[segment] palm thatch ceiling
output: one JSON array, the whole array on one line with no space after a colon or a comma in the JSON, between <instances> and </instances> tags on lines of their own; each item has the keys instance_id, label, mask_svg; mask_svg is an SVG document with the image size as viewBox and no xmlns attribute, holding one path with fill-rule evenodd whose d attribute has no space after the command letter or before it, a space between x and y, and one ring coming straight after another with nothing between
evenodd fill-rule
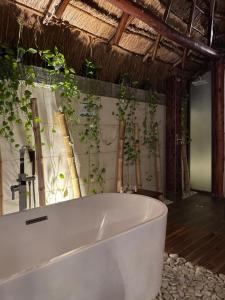
<instances>
[{"instance_id":1,"label":"palm thatch ceiling","mask_svg":"<svg viewBox=\"0 0 225 300\"><path fill-rule=\"evenodd\" d=\"M213 57L205 55L202 51L196 51L196 47L192 49L168 36L167 32L158 30L157 25L147 23L142 19L121 9L122 3L127 3L136 7L141 14L155 16L167 30L173 30L178 34L200 44L203 48L208 45L208 49L215 49L222 55L225 48L225 0L124 0L120 1L108 0L15 0L0 0L0 20L1 24L0 35L0 42L16 46L18 43L26 47L36 47L40 49L53 49L56 45L67 59L68 63L73 66L78 74L82 74L82 65L85 58L93 60L98 68L97 79L114 82L118 82L119 78L125 73L129 74L131 80L139 81L142 87L148 81L161 92L165 89L164 80L177 69L188 80L205 70Z\"/></svg>"}]
</instances>

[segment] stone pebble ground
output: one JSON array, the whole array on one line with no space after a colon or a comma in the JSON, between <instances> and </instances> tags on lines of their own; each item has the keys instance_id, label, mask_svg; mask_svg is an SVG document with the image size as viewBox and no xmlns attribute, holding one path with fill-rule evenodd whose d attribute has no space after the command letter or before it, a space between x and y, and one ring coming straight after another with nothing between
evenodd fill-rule
<instances>
[{"instance_id":1,"label":"stone pebble ground","mask_svg":"<svg viewBox=\"0 0 225 300\"><path fill-rule=\"evenodd\" d=\"M209 270L203 267L195 265L178 256L177 254L169 254L169 255L165 253L164 258L164 266L163 273L162 286L159 294L154 300L171 300L176 299L181 300L225 300L225 274L215 274Z\"/></svg>"}]
</instances>

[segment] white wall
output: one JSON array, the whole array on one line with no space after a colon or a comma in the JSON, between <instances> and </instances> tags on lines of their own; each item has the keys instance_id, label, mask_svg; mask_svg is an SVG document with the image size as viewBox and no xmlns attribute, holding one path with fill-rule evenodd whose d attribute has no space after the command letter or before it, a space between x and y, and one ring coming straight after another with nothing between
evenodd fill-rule
<instances>
[{"instance_id":1,"label":"white wall","mask_svg":"<svg viewBox=\"0 0 225 300\"><path fill-rule=\"evenodd\" d=\"M63 140L58 127L55 121L55 113L60 102L59 96L46 87L36 86L33 90L33 97L37 97L40 117L43 125L46 129L42 134L42 139L45 144L43 147L44 167L46 191L46 195L48 203L53 203L66 200L73 198L72 188L66 158ZM100 162L102 167L106 168L104 192L111 192L115 191L116 181L115 177L118 135L118 122L115 116L111 113L116 110L116 106L117 98L102 97L101 102L103 106L100 114L101 122ZM4 214L18 210L18 200L12 201L11 198L10 185L16 184L16 180L19 170L19 154L15 149L2 139L0 139L0 144L3 162L3 186L4 208ZM79 141L79 132L83 128L85 119L81 118L79 124L71 130L76 156L76 160L81 186L82 195L85 196L87 189L83 179L87 176L87 161L86 146ZM150 161L146 147L141 144L141 160L143 189L155 190L154 161ZM161 152L162 170L164 170L165 130L164 132L165 118L165 105L158 105L156 117L160 124L160 136ZM137 109L137 120L141 129L144 116L145 104L141 101ZM146 181L147 174L150 170L152 172L153 178L151 182ZM22 138L23 134L18 131L17 136L22 146L24 142ZM62 172L66 178L60 179L57 175ZM132 175L132 180L134 186L135 184L134 169ZM54 126L56 133L51 132ZM125 181L126 179L126 168L125 170ZM78 111L82 108L77 107ZM37 187L37 179L36 181L36 189Z\"/></svg>"}]
</instances>

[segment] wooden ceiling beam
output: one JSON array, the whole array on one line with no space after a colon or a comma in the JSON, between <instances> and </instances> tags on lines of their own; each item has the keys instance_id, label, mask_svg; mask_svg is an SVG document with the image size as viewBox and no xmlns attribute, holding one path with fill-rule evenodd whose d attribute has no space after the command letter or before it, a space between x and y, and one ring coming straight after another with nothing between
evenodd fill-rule
<instances>
[{"instance_id":1,"label":"wooden ceiling beam","mask_svg":"<svg viewBox=\"0 0 225 300\"><path fill-rule=\"evenodd\" d=\"M128 14L142 21L152 28L160 34L165 37L181 45L186 48L191 49L211 58L216 58L221 57L220 53L208 46L200 42L195 41L190 38L184 36L179 32L166 24L158 17L151 12L150 11L146 11L128 0L106 0Z\"/></svg>"},{"instance_id":2,"label":"wooden ceiling beam","mask_svg":"<svg viewBox=\"0 0 225 300\"><path fill-rule=\"evenodd\" d=\"M187 36L189 37L191 36L191 32L193 28L193 24L195 16L196 2L196 0L193 0L190 11L189 19L188 23L187 32Z\"/></svg>"},{"instance_id":3,"label":"wooden ceiling beam","mask_svg":"<svg viewBox=\"0 0 225 300\"><path fill-rule=\"evenodd\" d=\"M62 16L66 8L70 1L71 0L62 0L59 4L57 8L56 7L55 16L60 19Z\"/></svg>"},{"instance_id":4,"label":"wooden ceiling beam","mask_svg":"<svg viewBox=\"0 0 225 300\"><path fill-rule=\"evenodd\" d=\"M196 4L196 8L201 14L205 15L206 13L204 10L197 5Z\"/></svg>"},{"instance_id":5,"label":"wooden ceiling beam","mask_svg":"<svg viewBox=\"0 0 225 300\"><path fill-rule=\"evenodd\" d=\"M154 46L151 45L147 52L146 53L143 59L143 62L145 62L151 54L151 51L153 47L153 49L152 61L154 61L156 56L157 52L160 42L162 36L160 35L162 34L158 34L155 42ZM166 24L171 10L173 0L168 0L167 5L163 16L163 20Z\"/></svg>"},{"instance_id":6,"label":"wooden ceiling beam","mask_svg":"<svg viewBox=\"0 0 225 300\"><path fill-rule=\"evenodd\" d=\"M43 24L47 24L51 21L54 16L60 20L66 8L70 1L71 0L49 0L49 1L44 13Z\"/></svg>"},{"instance_id":7,"label":"wooden ceiling beam","mask_svg":"<svg viewBox=\"0 0 225 300\"><path fill-rule=\"evenodd\" d=\"M210 0L210 8L209 19L208 36L208 46L211 47L212 45L214 30L214 20L215 8L216 0Z\"/></svg>"},{"instance_id":8,"label":"wooden ceiling beam","mask_svg":"<svg viewBox=\"0 0 225 300\"><path fill-rule=\"evenodd\" d=\"M191 37L191 34L192 30L195 17L196 5L196 0L193 0L190 11L189 19L188 23L187 32L187 36L190 37ZM185 62L188 54L190 51L189 49L189 52L187 48L185 48L184 51L181 63L182 63L182 71L184 68Z\"/></svg>"},{"instance_id":9,"label":"wooden ceiling beam","mask_svg":"<svg viewBox=\"0 0 225 300\"><path fill-rule=\"evenodd\" d=\"M123 33L126 28L130 22L131 18L129 14L123 12L123 13L119 22L118 26L114 35L110 41L110 44L113 45L118 45L121 39Z\"/></svg>"}]
</instances>

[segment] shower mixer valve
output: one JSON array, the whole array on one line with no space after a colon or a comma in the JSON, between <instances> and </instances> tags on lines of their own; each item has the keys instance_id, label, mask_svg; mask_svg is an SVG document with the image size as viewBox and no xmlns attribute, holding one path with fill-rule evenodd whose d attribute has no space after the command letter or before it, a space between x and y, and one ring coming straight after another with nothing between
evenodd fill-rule
<instances>
[{"instance_id":1,"label":"shower mixer valve","mask_svg":"<svg viewBox=\"0 0 225 300\"><path fill-rule=\"evenodd\" d=\"M12 185L11 188L12 196L12 200L16 199L15 198L15 192L19 192L19 211L22 211L28 208L27 201L27 194L28 196L29 204L29 208L33 207L32 206L31 195L31 185L32 183L33 204L34 207L36 207L35 190L35 151L30 148L31 147L23 146L20 150L20 173L18 174L17 185ZM30 161L32 164L32 176L28 176L25 172L25 165L24 161L25 151L27 150L29 157ZM28 185L28 191L27 188L27 183Z\"/></svg>"}]
</instances>

